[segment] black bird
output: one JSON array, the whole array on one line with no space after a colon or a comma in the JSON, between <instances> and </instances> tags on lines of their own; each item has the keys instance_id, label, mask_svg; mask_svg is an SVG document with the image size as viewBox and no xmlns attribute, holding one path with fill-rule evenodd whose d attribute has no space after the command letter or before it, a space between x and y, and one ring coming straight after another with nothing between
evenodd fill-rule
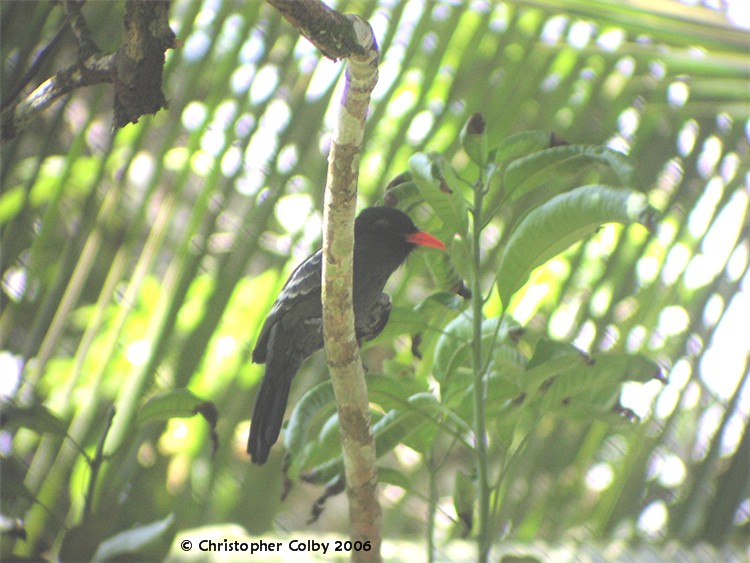
<instances>
[{"instance_id":1,"label":"black bird","mask_svg":"<svg viewBox=\"0 0 750 563\"><path fill-rule=\"evenodd\" d=\"M319 250L299 265L292 273L283 287L265 321L252 354L253 362L267 365L254 408L247 449L254 463L263 464L267 459L270 449L279 436L292 379L305 359L324 346L322 320L321 288L322 280L322 251ZM353 304L356 334L360 342L374 338L385 328L391 309L391 299L383 290L388 278L401 265L417 245L445 249L444 244L435 237L419 230L405 213L391 207L372 207L362 211L355 221L353 260Z\"/></svg>"}]
</instances>

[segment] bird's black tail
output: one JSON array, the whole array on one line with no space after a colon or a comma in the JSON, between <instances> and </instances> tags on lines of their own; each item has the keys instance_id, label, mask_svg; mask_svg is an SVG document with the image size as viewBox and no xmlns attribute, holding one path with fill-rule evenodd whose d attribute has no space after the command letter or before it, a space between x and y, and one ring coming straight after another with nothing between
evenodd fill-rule
<instances>
[{"instance_id":1,"label":"bird's black tail","mask_svg":"<svg viewBox=\"0 0 750 563\"><path fill-rule=\"evenodd\" d=\"M253 463L262 464L266 462L271 448L278 438L283 421L290 389L291 378L279 373L272 373L269 366L262 381L255 405L253 413L248 441L247 450L251 456Z\"/></svg>"}]
</instances>

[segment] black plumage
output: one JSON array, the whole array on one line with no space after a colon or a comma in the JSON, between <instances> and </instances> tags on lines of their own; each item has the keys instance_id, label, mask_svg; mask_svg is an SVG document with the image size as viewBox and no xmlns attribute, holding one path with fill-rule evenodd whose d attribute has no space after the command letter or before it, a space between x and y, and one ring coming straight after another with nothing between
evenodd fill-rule
<instances>
[{"instance_id":1,"label":"black plumage","mask_svg":"<svg viewBox=\"0 0 750 563\"><path fill-rule=\"evenodd\" d=\"M322 309L321 299L322 251L317 251L294 270L283 287L269 313L261 330L252 357L254 363L266 363L266 370L255 404L247 447L254 463L264 464L280 432L292 380L304 360L323 346ZM390 275L401 265L417 245L446 248L439 240L419 230L408 216L395 208L373 207L362 211L355 221L354 236L353 303L356 335L360 342L374 338L381 332L387 323L391 308L391 298L382 291Z\"/></svg>"}]
</instances>

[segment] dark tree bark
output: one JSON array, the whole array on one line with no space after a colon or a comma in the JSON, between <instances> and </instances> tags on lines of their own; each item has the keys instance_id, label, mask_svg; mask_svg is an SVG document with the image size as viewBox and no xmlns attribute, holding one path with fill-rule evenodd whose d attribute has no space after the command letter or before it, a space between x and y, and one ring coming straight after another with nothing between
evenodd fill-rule
<instances>
[{"instance_id":1,"label":"dark tree bark","mask_svg":"<svg viewBox=\"0 0 750 563\"><path fill-rule=\"evenodd\" d=\"M13 139L19 135L30 121L60 98L78 88L103 83L112 83L114 87L114 126L121 127L138 121L141 116L154 113L167 105L161 89L165 50L176 47L176 38L168 24L169 0L133 0L126 2L122 46L114 53L102 53L95 43L81 11L81 4L74 0L67 0L62 4L67 16L66 22L75 38L78 50L78 61L69 67L49 77L27 95L19 99L17 95L6 101L0 111L0 139L4 142ZM20 84L15 91L19 95L26 84ZM55 37L50 45L54 46L57 42ZM44 50L45 57L50 51Z\"/></svg>"}]
</instances>

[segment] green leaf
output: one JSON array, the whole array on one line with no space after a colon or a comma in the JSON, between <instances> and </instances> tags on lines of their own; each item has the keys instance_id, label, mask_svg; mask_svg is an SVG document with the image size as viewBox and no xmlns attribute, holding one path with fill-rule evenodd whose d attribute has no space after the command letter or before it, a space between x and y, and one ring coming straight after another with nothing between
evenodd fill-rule
<instances>
[{"instance_id":1,"label":"green leaf","mask_svg":"<svg viewBox=\"0 0 750 563\"><path fill-rule=\"evenodd\" d=\"M422 316L411 307L407 306L393 306L385 329L372 342L376 343L389 341L401 335L406 334L414 335L424 330L426 325Z\"/></svg>"},{"instance_id":2,"label":"green leaf","mask_svg":"<svg viewBox=\"0 0 750 563\"><path fill-rule=\"evenodd\" d=\"M424 333L434 332L444 325L446 317L451 317L456 315L464 305L464 300L454 293L446 291L440 291L429 296L414 307L400 306L393 306L387 326L373 342L376 343L391 340L397 336L405 334L413 335Z\"/></svg>"},{"instance_id":3,"label":"green leaf","mask_svg":"<svg viewBox=\"0 0 750 563\"><path fill-rule=\"evenodd\" d=\"M173 418L189 418L197 414L201 415L209 424L213 453L218 450L218 436L216 432L216 426L218 419L218 412L214 403L210 401L205 401L186 389L176 389L153 397L146 402L140 410L135 423L141 425L153 422L163 421Z\"/></svg>"},{"instance_id":4,"label":"green leaf","mask_svg":"<svg viewBox=\"0 0 750 563\"><path fill-rule=\"evenodd\" d=\"M48 409L41 405L34 405L27 407L19 407L8 404L3 404L0 413L0 426L4 429L26 428L38 433L48 433L60 435L65 435L67 431L66 424Z\"/></svg>"},{"instance_id":5,"label":"green leaf","mask_svg":"<svg viewBox=\"0 0 750 563\"><path fill-rule=\"evenodd\" d=\"M450 250L449 252L429 252L421 253L420 256L424 261L434 282L436 287L447 289L454 293L465 286L464 280L466 280L465 272L458 270L456 262L454 262L454 258L461 260L466 258L466 255L460 255L456 253L457 246L455 241L465 241L460 237L455 237L453 233L448 229L444 227L436 232L432 229L433 234L442 240L451 241L446 243Z\"/></svg>"},{"instance_id":6,"label":"green leaf","mask_svg":"<svg viewBox=\"0 0 750 563\"><path fill-rule=\"evenodd\" d=\"M488 152L486 126L484 118L481 113L474 113L469 118L462 129L460 135L461 142L464 150L473 162L482 168L487 164L488 156Z\"/></svg>"},{"instance_id":7,"label":"green leaf","mask_svg":"<svg viewBox=\"0 0 750 563\"><path fill-rule=\"evenodd\" d=\"M468 206L462 194L458 179L449 163L442 155L434 154L417 153L409 159L409 165L417 186L425 200L433 209L438 217L455 233L464 236L468 231Z\"/></svg>"},{"instance_id":8,"label":"green leaf","mask_svg":"<svg viewBox=\"0 0 750 563\"><path fill-rule=\"evenodd\" d=\"M397 377L386 375L374 374L367 377L368 396L371 402L380 405L386 412L392 410L408 406L408 398L429 391L427 381L413 377Z\"/></svg>"},{"instance_id":9,"label":"green leaf","mask_svg":"<svg viewBox=\"0 0 750 563\"><path fill-rule=\"evenodd\" d=\"M644 383L649 381L656 380L666 383L666 380L658 363L646 356L641 354L615 353L603 353L595 356L594 360L596 368L607 377L610 376L617 378L621 381L631 381Z\"/></svg>"},{"instance_id":10,"label":"green leaf","mask_svg":"<svg viewBox=\"0 0 750 563\"><path fill-rule=\"evenodd\" d=\"M472 268L471 252L470 247L466 239L461 237L453 237L450 246L450 257L460 280L466 280L470 285ZM441 256L445 255L444 252Z\"/></svg>"},{"instance_id":11,"label":"green leaf","mask_svg":"<svg viewBox=\"0 0 750 563\"><path fill-rule=\"evenodd\" d=\"M490 153L491 165L487 168L488 176L496 176L490 183L490 188L483 207L483 215L487 223L493 218L502 204L507 198L507 188L502 179L508 166L519 159L533 153L552 147L567 144L563 140L550 131L534 130L517 133L506 138Z\"/></svg>"},{"instance_id":12,"label":"green leaf","mask_svg":"<svg viewBox=\"0 0 750 563\"><path fill-rule=\"evenodd\" d=\"M318 464L317 472L324 465L340 457L340 451L338 439L338 421L336 416L330 417L317 435L311 437L311 431L322 417L334 413L335 399L332 382L326 381L309 390L297 404L294 409L285 430L285 445L292 458L292 462L287 472L289 478L296 479L304 468L312 464ZM376 374L371 374L366 377L370 402L381 406L388 413L411 409L411 397L420 395L428 390L426 382L415 378L407 378ZM325 472L325 479L331 478L330 472ZM372 428L377 428L380 421L376 421Z\"/></svg>"},{"instance_id":13,"label":"green leaf","mask_svg":"<svg viewBox=\"0 0 750 563\"><path fill-rule=\"evenodd\" d=\"M473 333L473 322L470 315L466 314L457 317L445 327L444 332L438 340L435 350L433 364L433 376L440 382L444 381L461 366L467 366L471 361L471 340Z\"/></svg>"},{"instance_id":14,"label":"green leaf","mask_svg":"<svg viewBox=\"0 0 750 563\"><path fill-rule=\"evenodd\" d=\"M493 350L493 359L486 377L485 414L489 417L500 416L504 422L508 422L507 411L508 403L517 400L522 394L522 388L518 382L523 373L523 356L506 344L499 344ZM465 422L467 428L471 427L475 405L473 393L475 380L472 372L467 368L464 368L450 377L450 385L440 389L444 406ZM497 357L506 357L505 363L496 362Z\"/></svg>"},{"instance_id":15,"label":"green leaf","mask_svg":"<svg viewBox=\"0 0 750 563\"><path fill-rule=\"evenodd\" d=\"M425 201L415 181L410 180L395 184L387 189L385 196L385 204L394 207L407 211L412 207Z\"/></svg>"},{"instance_id":16,"label":"green leaf","mask_svg":"<svg viewBox=\"0 0 750 563\"><path fill-rule=\"evenodd\" d=\"M632 190L620 189L597 185L589 185L559 195L532 210L516 225L503 252L498 269L498 286L501 300L507 307L512 296L525 284L533 270L577 242L594 233L601 225L612 222L629 223L637 222L646 225L651 223L654 211L649 206L645 195Z\"/></svg>"},{"instance_id":17,"label":"green leaf","mask_svg":"<svg viewBox=\"0 0 750 563\"><path fill-rule=\"evenodd\" d=\"M565 178L578 178L582 172L586 171L597 165L605 165L613 171L620 185L624 187L636 187L633 163L626 155L603 146L564 145L549 148L527 155L510 163L504 173L504 187L507 200L512 201L542 185L558 183Z\"/></svg>"},{"instance_id":18,"label":"green leaf","mask_svg":"<svg viewBox=\"0 0 750 563\"><path fill-rule=\"evenodd\" d=\"M476 501L476 487L470 478L461 471L456 471L454 482L453 499L454 507L466 533L470 532L473 525L474 509Z\"/></svg>"},{"instance_id":19,"label":"green leaf","mask_svg":"<svg viewBox=\"0 0 750 563\"><path fill-rule=\"evenodd\" d=\"M137 424L145 424L150 422L167 420L171 418L190 418L196 414L196 408L205 402L186 389L176 389L153 397L148 400L140 410L136 420Z\"/></svg>"},{"instance_id":20,"label":"green leaf","mask_svg":"<svg viewBox=\"0 0 750 563\"><path fill-rule=\"evenodd\" d=\"M554 136L550 131L534 130L521 132L510 136L506 138L491 152L490 156L499 167L505 168L513 161L529 154L548 148L553 144Z\"/></svg>"},{"instance_id":21,"label":"green leaf","mask_svg":"<svg viewBox=\"0 0 750 563\"><path fill-rule=\"evenodd\" d=\"M315 420L322 411L330 414L333 410L330 406L335 405L335 397L332 382L328 380L317 385L304 394L293 410L284 432L285 447L292 457L292 463L288 471L290 477L295 480L307 460L305 447L309 440L309 434Z\"/></svg>"},{"instance_id":22,"label":"green leaf","mask_svg":"<svg viewBox=\"0 0 750 563\"><path fill-rule=\"evenodd\" d=\"M397 486L407 491L411 492L412 488L408 475L404 472L390 467L378 467L378 481L382 484L384 483Z\"/></svg>"},{"instance_id":23,"label":"green leaf","mask_svg":"<svg viewBox=\"0 0 750 563\"><path fill-rule=\"evenodd\" d=\"M441 403L467 422L472 421L474 404L473 396L474 382L474 370L472 349L473 335L473 323L471 315L465 314L458 317L448 325L436 344L433 365L433 375L440 385ZM482 322L482 368L487 368L487 384L485 401L493 408L501 406L507 399L517 396L521 391L519 382L526 360L517 350L513 341L513 335L518 327L517 322L506 316L498 328L499 318L487 319Z\"/></svg>"},{"instance_id":24,"label":"green leaf","mask_svg":"<svg viewBox=\"0 0 750 563\"><path fill-rule=\"evenodd\" d=\"M35 494L25 486L28 469L21 464L16 458L2 456L0 459L0 488L3 494L3 500L6 496L13 497L19 497L35 501Z\"/></svg>"},{"instance_id":25,"label":"green leaf","mask_svg":"<svg viewBox=\"0 0 750 563\"><path fill-rule=\"evenodd\" d=\"M415 310L429 318L446 311L459 312L464 307L465 301L453 292L445 291L439 291L430 295L416 306Z\"/></svg>"},{"instance_id":26,"label":"green leaf","mask_svg":"<svg viewBox=\"0 0 750 563\"><path fill-rule=\"evenodd\" d=\"M432 423L437 430L437 415L440 410L440 406L434 395L428 391L410 396L405 406L399 409L391 410L372 426L375 437L377 456L381 457L403 441L410 435L421 429L426 424Z\"/></svg>"},{"instance_id":27,"label":"green leaf","mask_svg":"<svg viewBox=\"0 0 750 563\"><path fill-rule=\"evenodd\" d=\"M527 364L521 379L523 391L531 395L539 391L540 387L545 391L545 383L553 378L570 371L580 370L594 365L594 361L587 355L570 343L551 340L543 337L537 344L532 357Z\"/></svg>"},{"instance_id":28,"label":"green leaf","mask_svg":"<svg viewBox=\"0 0 750 563\"><path fill-rule=\"evenodd\" d=\"M473 320L471 314L467 313L457 317L446 326L436 345L433 364L433 375L443 387L448 378L463 368L469 370L473 369L473 362L471 348L473 337ZM503 319L502 323L498 328L499 318L482 320L482 336L483 354L486 358L488 350L492 352L494 360L508 359L509 357L501 345L507 342L510 332L518 326L512 319Z\"/></svg>"},{"instance_id":29,"label":"green leaf","mask_svg":"<svg viewBox=\"0 0 750 563\"><path fill-rule=\"evenodd\" d=\"M657 363L644 356L624 353L607 353L590 357L569 343L541 339L538 343L534 354L522 376L524 392L529 396L524 407L535 405L544 412L555 411L563 414L574 413L577 409L585 415L587 408L590 414L609 412L625 381L635 381L644 382L661 376Z\"/></svg>"},{"instance_id":30,"label":"green leaf","mask_svg":"<svg viewBox=\"0 0 750 563\"><path fill-rule=\"evenodd\" d=\"M430 392L422 392L410 396L401 408L392 410L388 412L373 424L372 429L375 439L377 456L380 458L429 423L433 423L436 431L438 415L441 408L436 398ZM304 473L304 481L314 483L325 483L343 472L343 458L340 454L323 462L320 461L322 456L315 454L306 461L315 461L319 464Z\"/></svg>"},{"instance_id":31,"label":"green leaf","mask_svg":"<svg viewBox=\"0 0 750 563\"><path fill-rule=\"evenodd\" d=\"M93 563L109 561L125 556L132 557L142 553L163 540L171 533L170 529L174 520L174 514L170 513L166 518L144 525L135 527L115 535L102 542L93 557Z\"/></svg>"}]
</instances>

